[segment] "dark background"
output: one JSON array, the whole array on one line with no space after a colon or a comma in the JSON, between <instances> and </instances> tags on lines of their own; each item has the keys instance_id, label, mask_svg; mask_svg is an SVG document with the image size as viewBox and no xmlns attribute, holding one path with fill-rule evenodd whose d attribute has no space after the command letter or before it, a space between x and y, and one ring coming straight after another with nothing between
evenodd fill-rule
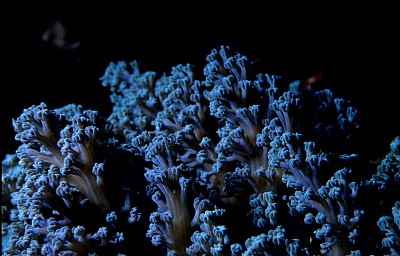
<instances>
[{"instance_id":1,"label":"dark background","mask_svg":"<svg viewBox=\"0 0 400 256\"><path fill-rule=\"evenodd\" d=\"M1 159L7 153L14 153L18 145L15 141L11 120L18 117L24 108L44 102L52 109L71 103L82 104L85 109L94 109L107 117L111 110L108 89L102 87L99 79L110 62L139 60L141 71L169 72L174 65L188 63L195 64L201 77L207 54L214 48L227 45L254 61L254 66L265 73L282 75L289 80L303 80L324 71L324 83L339 95L351 100L366 118L365 124L369 130L369 136L365 143L372 153L386 151L391 140L400 133L397 125L398 115L398 80L395 76L398 71L398 25L396 16L390 14L395 10L394 6L372 3L368 6L351 1L217 1L155 2L110 2L85 6L72 2L44 5L17 2L11 6L3 2L0 7L0 81L1 85L0 132ZM55 21L62 25L66 34L61 45L44 38L45 33L54 28Z\"/></svg>"}]
</instances>

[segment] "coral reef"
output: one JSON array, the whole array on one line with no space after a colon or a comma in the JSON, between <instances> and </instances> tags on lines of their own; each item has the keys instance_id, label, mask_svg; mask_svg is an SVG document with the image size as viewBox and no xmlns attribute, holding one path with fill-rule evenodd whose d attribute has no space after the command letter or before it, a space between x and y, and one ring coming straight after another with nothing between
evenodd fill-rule
<instances>
[{"instance_id":1,"label":"coral reef","mask_svg":"<svg viewBox=\"0 0 400 256\"><path fill-rule=\"evenodd\" d=\"M80 105L72 104L51 110L44 102L30 107L12 121L20 145L15 154L8 154L2 163L2 219L3 255L366 255L398 255L400 251L400 137L394 138L385 157L377 162L371 162L363 144L366 138L358 120L362 117L348 100L336 97L333 91L306 86L297 81L286 83L280 76L253 72L246 57L238 53L232 54L228 46L210 51L201 77L193 64L177 65L167 74L158 75L154 72L141 73L138 61L110 63L101 79L102 85L109 88L113 108L110 117L101 117L96 110L86 110Z\"/></svg>"}]
</instances>

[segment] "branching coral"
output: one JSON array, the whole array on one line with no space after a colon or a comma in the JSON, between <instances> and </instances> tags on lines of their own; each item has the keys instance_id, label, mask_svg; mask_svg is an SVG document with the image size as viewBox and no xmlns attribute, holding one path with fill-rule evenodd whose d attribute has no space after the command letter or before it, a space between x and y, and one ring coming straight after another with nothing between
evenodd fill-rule
<instances>
[{"instance_id":1,"label":"branching coral","mask_svg":"<svg viewBox=\"0 0 400 256\"><path fill-rule=\"evenodd\" d=\"M101 78L102 85L110 89L113 109L109 118L100 117L96 111L83 110L82 106L73 104L50 111L44 103L25 109L21 116L13 120L16 138L21 144L16 153L3 161L3 234L10 234L4 255L34 254L51 255L150 255L351 255L399 253L399 194L400 176L399 137L393 140L388 154L375 171L365 173L372 169L361 142L365 138L358 121L362 117L349 101L335 96L332 90L301 86L298 80L286 85L278 75L261 74L252 75L247 57L237 53L231 54L229 47L223 46L214 50L207 56L202 78L197 76L195 66L189 64L173 67L170 74L158 77L155 72L141 73L137 61L111 63Z\"/></svg>"},{"instance_id":2,"label":"branching coral","mask_svg":"<svg viewBox=\"0 0 400 256\"><path fill-rule=\"evenodd\" d=\"M72 104L53 111L48 110L46 105L43 103L24 110L23 114L13 121L16 134L16 139L22 143L12 159L19 158L19 165L11 165L3 171L3 187L9 187L4 193L10 194L10 220L9 231L11 236L4 254L9 255L17 255L24 254L35 255L39 254L46 255L77 255L104 252L114 252L123 251L124 234L117 227L116 221L117 217L126 219L120 223L131 223L138 219L140 212L135 211L136 207L129 203L129 198L125 205L118 205L116 214L110 202L111 195L107 195L104 168L108 165L104 161L103 139L112 140L112 136L103 138L96 133L100 130L96 125L105 128L101 123L101 119L97 120L95 111L84 111L81 107ZM15 168L24 181L22 185L20 179L15 178ZM104 223L99 227L97 222ZM104 129L103 134L108 134Z\"/></svg>"}]
</instances>

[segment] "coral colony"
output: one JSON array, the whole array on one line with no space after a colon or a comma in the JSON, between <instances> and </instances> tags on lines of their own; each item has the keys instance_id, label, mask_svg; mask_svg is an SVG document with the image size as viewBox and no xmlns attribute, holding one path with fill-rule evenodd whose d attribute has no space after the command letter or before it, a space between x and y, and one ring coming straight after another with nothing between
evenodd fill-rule
<instances>
[{"instance_id":1,"label":"coral colony","mask_svg":"<svg viewBox=\"0 0 400 256\"><path fill-rule=\"evenodd\" d=\"M278 75L252 74L246 56L232 52L226 45L207 55L202 77L191 64L174 66L170 73L159 76L154 72L140 72L138 62L127 63L122 61L110 64L101 78L102 85L109 88L113 108L109 117L101 117L96 110L85 109L80 105L72 104L56 109L49 109L45 103L31 106L12 121L16 139L20 144L15 154L8 154L2 163L2 215L3 255L398 255L400 251L400 136L393 139L384 156L376 163L368 159L359 122L360 115L347 99L336 98L332 90L303 86L297 81L285 84Z\"/></svg>"}]
</instances>

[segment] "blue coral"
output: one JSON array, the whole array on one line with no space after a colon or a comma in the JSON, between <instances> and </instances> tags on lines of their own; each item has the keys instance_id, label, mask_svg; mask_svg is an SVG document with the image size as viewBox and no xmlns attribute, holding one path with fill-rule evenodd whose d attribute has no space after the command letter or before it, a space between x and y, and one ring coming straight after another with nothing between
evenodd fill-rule
<instances>
[{"instance_id":1,"label":"blue coral","mask_svg":"<svg viewBox=\"0 0 400 256\"><path fill-rule=\"evenodd\" d=\"M376 166L370 162L360 142L365 136L358 121L363 117L350 101L336 97L332 90L301 86L298 80L286 85L279 75L262 74L252 75L247 57L237 53L232 54L228 46L210 51L201 77L193 64L177 65L167 74L158 75L154 72L141 73L137 61L111 63L100 80L103 86L109 88L112 113L105 118L93 110L84 110L82 106L73 104L51 110L44 102L26 109L12 122L20 147L3 161L2 181L3 191L3 235L8 240L3 255L37 254L48 255L274 255L331 255L396 254L400 253L399 230L400 137L395 138L390 146L390 152Z\"/></svg>"}]
</instances>

